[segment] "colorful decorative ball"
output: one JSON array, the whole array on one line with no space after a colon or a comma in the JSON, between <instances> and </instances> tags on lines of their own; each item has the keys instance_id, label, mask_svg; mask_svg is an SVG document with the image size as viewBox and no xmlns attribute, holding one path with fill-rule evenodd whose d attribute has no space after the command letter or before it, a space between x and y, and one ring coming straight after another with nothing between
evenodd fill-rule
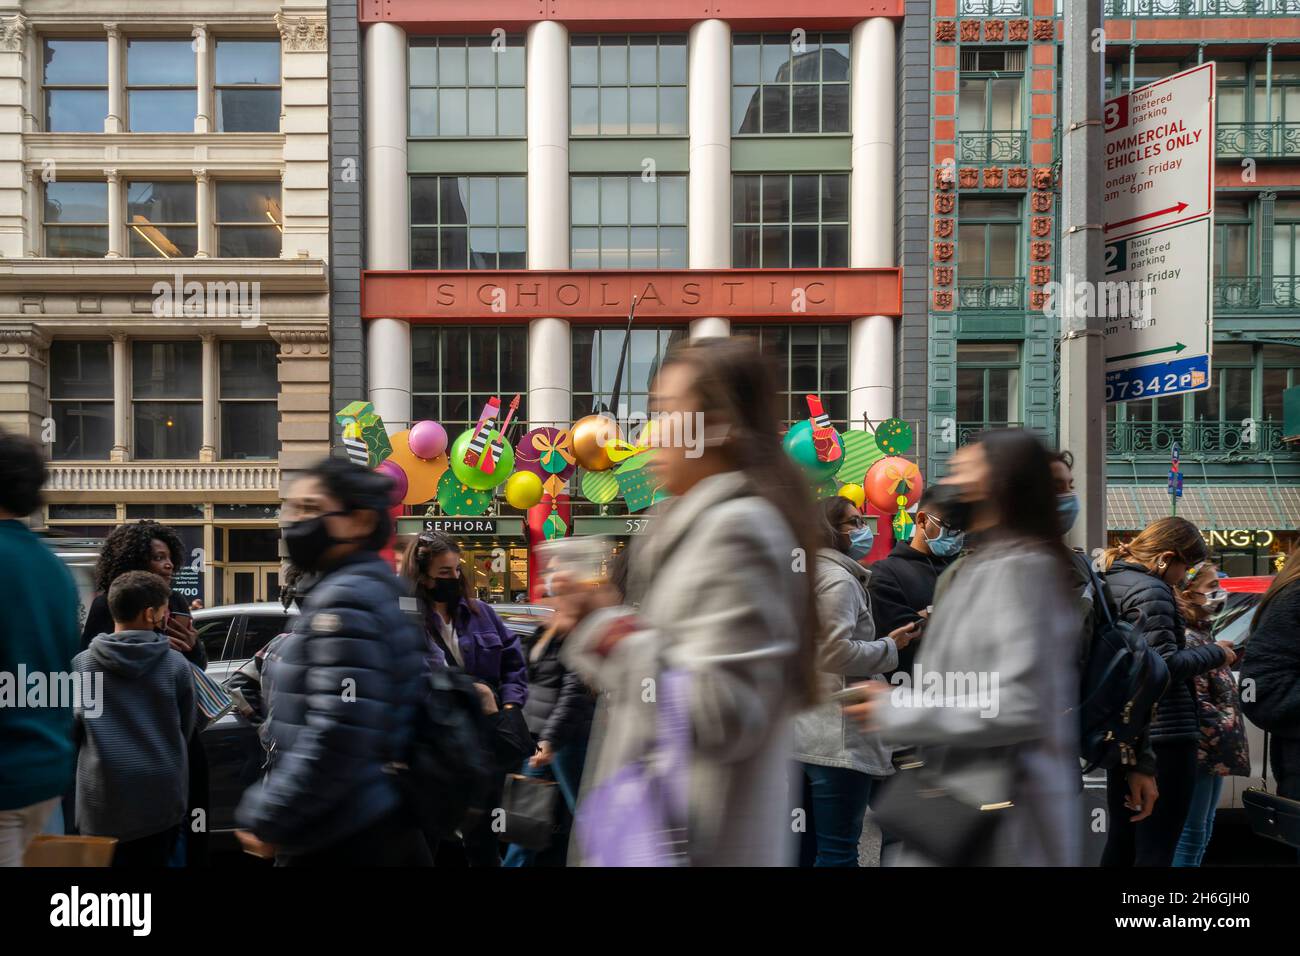
<instances>
[{"instance_id":1,"label":"colorful decorative ball","mask_svg":"<svg viewBox=\"0 0 1300 956\"><path fill-rule=\"evenodd\" d=\"M552 475L557 475L563 480L567 480L576 468L571 442L571 432L552 427L537 427L525 433L516 444L516 468L521 471L527 471L535 474L544 481Z\"/></svg>"},{"instance_id":2,"label":"colorful decorative ball","mask_svg":"<svg viewBox=\"0 0 1300 956\"><path fill-rule=\"evenodd\" d=\"M439 481L448 468L448 462L445 454L437 456L434 460L427 461L414 455L408 446L409 430L404 430L389 436L391 452L386 460L391 461L402 468L405 472L409 483L403 503L409 505L418 505L428 502L436 495Z\"/></svg>"},{"instance_id":3,"label":"colorful decorative ball","mask_svg":"<svg viewBox=\"0 0 1300 956\"><path fill-rule=\"evenodd\" d=\"M608 448L621 437L616 423L611 418L601 415L589 415L576 422L571 431L574 458L581 467L592 472L604 471L612 467L614 463L608 455Z\"/></svg>"},{"instance_id":4,"label":"colorful decorative ball","mask_svg":"<svg viewBox=\"0 0 1300 956\"><path fill-rule=\"evenodd\" d=\"M484 514L492 503L492 494L490 490L482 490L469 487L457 479L454 473L449 469L443 475L439 482L437 490L437 501L445 514L455 516L475 516Z\"/></svg>"},{"instance_id":5,"label":"colorful decorative ball","mask_svg":"<svg viewBox=\"0 0 1300 956\"><path fill-rule=\"evenodd\" d=\"M841 468L844 444L839 432L835 432L835 439L841 450L841 455L832 461L824 462L818 458L811 421L803 420L793 424L783 439L783 448L814 483L820 483L832 477Z\"/></svg>"},{"instance_id":6,"label":"colorful decorative ball","mask_svg":"<svg viewBox=\"0 0 1300 956\"><path fill-rule=\"evenodd\" d=\"M392 506L400 505L407 494L409 483L408 477L404 469L390 458L380 463L375 469L377 473L382 474L393 480L393 486L390 492L390 499Z\"/></svg>"},{"instance_id":7,"label":"colorful decorative ball","mask_svg":"<svg viewBox=\"0 0 1300 956\"><path fill-rule=\"evenodd\" d=\"M436 422L428 420L415 422L410 429L408 437L408 444L412 453L423 460L432 460L443 454L446 450L448 442L448 437L443 426Z\"/></svg>"},{"instance_id":8,"label":"colorful decorative ball","mask_svg":"<svg viewBox=\"0 0 1300 956\"><path fill-rule=\"evenodd\" d=\"M511 506L523 510L533 507L541 501L543 490L542 481L536 474L526 471L520 471L510 476L505 483L505 496L507 501Z\"/></svg>"},{"instance_id":9,"label":"colorful decorative ball","mask_svg":"<svg viewBox=\"0 0 1300 956\"><path fill-rule=\"evenodd\" d=\"M908 541L912 536L915 524L913 519L907 510L900 510L894 517L892 521L892 528L895 541Z\"/></svg>"},{"instance_id":10,"label":"colorful decorative ball","mask_svg":"<svg viewBox=\"0 0 1300 956\"><path fill-rule=\"evenodd\" d=\"M859 509L863 507L865 499L865 493L863 488L860 484L852 483L847 483L838 488L838 495L849 500Z\"/></svg>"},{"instance_id":11,"label":"colorful decorative ball","mask_svg":"<svg viewBox=\"0 0 1300 956\"><path fill-rule=\"evenodd\" d=\"M589 501L596 504L605 504L614 500L620 492L619 483L617 477L608 471L581 471L579 483L583 496Z\"/></svg>"},{"instance_id":12,"label":"colorful decorative ball","mask_svg":"<svg viewBox=\"0 0 1300 956\"><path fill-rule=\"evenodd\" d=\"M473 429L467 429L459 435L453 444L449 457L450 468L460 482L471 488L479 490L490 490L505 481L513 471L515 456L514 449L509 443L501 442L501 453L492 470L486 472L464 461L465 452L473 435ZM489 439L501 441L499 430L492 430Z\"/></svg>"},{"instance_id":13,"label":"colorful decorative ball","mask_svg":"<svg viewBox=\"0 0 1300 956\"><path fill-rule=\"evenodd\" d=\"M904 454L912 447L914 439L912 430L909 424L899 418L890 418L881 424L875 431L875 440L880 449L888 455L896 456Z\"/></svg>"},{"instance_id":14,"label":"colorful decorative ball","mask_svg":"<svg viewBox=\"0 0 1300 956\"><path fill-rule=\"evenodd\" d=\"M875 463L868 471L863 485L866 500L882 512L888 515L911 507L920 498L924 485L919 468L914 462L898 457L887 457Z\"/></svg>"}]
</instances>

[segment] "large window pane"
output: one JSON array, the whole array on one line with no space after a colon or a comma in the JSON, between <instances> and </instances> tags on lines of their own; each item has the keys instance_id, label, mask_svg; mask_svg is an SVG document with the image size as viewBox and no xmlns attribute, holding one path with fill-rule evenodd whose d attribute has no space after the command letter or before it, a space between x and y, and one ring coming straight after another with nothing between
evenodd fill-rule
<instances>
[{"instance_id":1,"label":"large window pane","mask_svg":"<svg viewBox=\"0 0 1300 956\"><path fill-rule=\"evenodd\" d=\"M274 398L278 391L277 368L277 353L275 343L260 341L222 341L220 345L220 399L251 399Z\"/></svg>"},{"instance_id":2,"label":"large window pane","mask_svg":"<svg viewBox=\"0 0 1300 956\"><path fill-rule=\"evenodd\" d=\"M197 105L196 70L195 54L189 39L146 39L132 38L127 40L127 93L130 130L138 132L193 132Z\"/></svg>"},{"instance_id":3,"label":"large window pane","mask_svg":"<svg viewBox=\"0 0 1300 956\"><path fill-rule=\"evenodd\" d=\"M217 130L221 132L273 132L279 130L280 94L280 45L277 40L243 39L222 39L217 41L215 53L215 90Z\"/></svg>"},{"instance_id":4,"label":"large window pane","mask_svg":"<svg viewBox=\"0 0 1300 956\"><path fill-rule=\"evenodd\" d=\"M197 458L202 440L202 403L158 402L133 402L134 434L134 458L138 460L192 460Z\"/></svg>"},{"instance_id":5,"label":"large window pane","mask_svg":"<svg viewBox=\"0 0 1300 956\"><path fill-rule=\"evenodd\" d=\"M60 401L51 403L51 412L54 428L54 440L51 453L54 460L109 460L114 435L113 402Z\"/></svg>"},{"instance_id":6,"label":"large window pane","mask_svg":"<svg viewBox=\"0 0 1300 956\"><path fill-rule=\"evenodd\" d=\"M627 36L573 37L570 48L571 134L577 136L600 135L684 135L687 130L685 37Z\"/></svg>"},{"instance_id":7,"label":"large window pane","mask_svg":"<svg viewBox=\"0 0 1300 956\"><path fill-rule=\"evenodd\" d=\"M789 34L742 35L733 40L732 98L733 133L790 134L844 133L848 131L849 79L848 35L814 33L806 35L806 44L794 52Z\"/></svg>"},{"instance_id":8,"label":"large window pane","mask_svg":"<svg viewBox=\"0 0 1300 956\"><path fill-rule=\"evenodd\" d=\"M280 256L282 219L280 203L280 184L275 182L222 181L216 184L216 211L218 254L224 257L274 258Z\"/></svg>"},{"instance_id":9,"label":"large window pane","mask_svg":"<svg viewBox=\"0 0 1300 956\"><path fill-rule=\"evenodd\" d=\"M192 257L197 250L196 205L196 185L192 182L156 181L128 181L127 186L127 222L130 239L130 255L140 257Z\"/></svg>"},{"instance_id":10,"label":"large window pane","mask_svg":"<svg viewBox=\"0 0 1300 956\"><path fill-rule=\"evenodd\" d=\"M137 341L132 343L132 394L135 399L162 398L201 398L202 365L202 345L196 341L173 341L159 342Z\"/></svg>"},{"instance_id":11,"label":"large window pane","mask_svg":"<svg viewBox=\"0 0 1300 956\"><path fill-rule=\"evenodd\" d=\"M276 458L278 453L277 429L279 416L276 401L244 402L222 402L220 408L221 430L221 458L229 460L271 460Z\"/></svg>"}]
</instances>

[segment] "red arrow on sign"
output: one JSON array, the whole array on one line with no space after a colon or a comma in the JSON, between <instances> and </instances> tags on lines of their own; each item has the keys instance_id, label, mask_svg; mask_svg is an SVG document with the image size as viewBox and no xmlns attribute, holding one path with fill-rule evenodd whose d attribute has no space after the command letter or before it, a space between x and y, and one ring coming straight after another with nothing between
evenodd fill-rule
<instances>
[{"instance_id":1,"label":"red arrow on sign","mask_svg":"<svg viewBox=\"0 0 1300 956\"><path fill-rule=\"evenodd\" d=\"M1180 213L1188 207L1188 203L1180 202L1175 205L1166 208L1114 223L1105 224L1104 231L1109 231L1134 223L1144 220L1161 216L1171 213Z\"/></svg>"}]
</instances>

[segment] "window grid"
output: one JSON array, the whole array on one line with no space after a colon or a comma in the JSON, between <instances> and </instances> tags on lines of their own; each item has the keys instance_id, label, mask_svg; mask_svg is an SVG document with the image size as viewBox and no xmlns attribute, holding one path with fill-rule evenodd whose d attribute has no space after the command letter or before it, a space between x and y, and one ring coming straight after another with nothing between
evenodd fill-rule
<instances>
[{"instance_id":1,"label":"window grid","mask_svg":"<svg viewBox=\"0 0 1300 956\"><path fill-rule=\"evenodd\" d=\"M808 33L801 51L794 51L794 34L736 35L733 45L732 82L732 127L734 135L847 133L849 129L849 36L841 33Z\"/></svg>"},{"instance_id":2,"label":"window grid","mask_svg":"<svg viewBox=\"0 0 1300 956\"><path fill-rule=\"evenodd\" d=\"M49 362L49 383L50 409L55 428L51 453L52 460L108 460L113 442L114 422L112 343L104 340L74 341L60 340L51 344Z\"/></svg>"},{"instance_id":3,"label":"window grid","mask_svg":"<svg viewBox=\"0 0 1300 956\"><path fill-rule=\"evenodd\" d=\"M103 257L108 252L110 213L108 209L108 187L106 182L92 181L63 181L45 184L43 195L43 215L42 226L46 257L66 258ZM102 218L64 218L64 204L73 208L68 209L69 216L90 211L95 207L102 207ZM79 209L76 203L79 198L82 204Z\"/></svg>"},{"instance_id":4,"label":"window grid","mask_svg":"<svg viewBox=\"0 0 1300 956\"><path fill-rule=\"evenodd\" d=\"M198 103L197 64L191 38L169 37L134 37L125 39L126 55L126 95L129 130L137 132L193 132ZM166 63L165 58L169 49L174 57L178 51L188 62L188 72L162 82L148 82L141 77L146 71Z\"/></svg>"},{"instance_id":5,"label":"window grid","mask_svg":"<svg viewBox=\"0 0 1300 956\"><path fill-rule=\"evenodd\" d=\"M283 218L281 206L281 183L276 181L225 180L216 182L215 220L217 255L221 257L278 258L282 250Z\"/></svg>"},{"instance_id":6,"label":"window grid","mask_svg":"<svg viewBox=\"0 0 1300 956\"><path fill-rule=\"evenodd\" d=\"M571 136L631 135L636 136L671 135L687 135L687 109L686 37L679 35L574 36L570 48Z\"/></svg>"},{"instance_id":7,"label":"window grid","mask_svg":"<svg viewBox=\"0 0 1300 956\"><path fill-rule=\"evenodd\" d=\"M628 347L628 356L620 386L619 409L610 408L613 386L626 335L626 326L579 326L572 330L572 413L574 421L596 411L605 411L616 415L640 418L648 415L650 387L669 349L689 337L689 329L683 326L655 326L636 323Z\"/></svg>"},{"instance_id":8,"label":"window grid","mask_svg":"<svg viewBox=\"0 0 1300 956\"><path fill-rule=\"evenodd\" d=\"M222 76L227 67L222 54L243 47L274 47L279 62L280 46L279 40L250 37L233 37L215 40L215 64L213 92L215 111L215 128L217 132L278 132L280 127L279 116L281 109L280 69L276 68L273 74L275 80L234 80L223 83ZM255 103L264 103L260 110L264 115L256 116Z\"/></svg>"},{"instance_id":9,"label":"window grid","mask_svg":"<svg viewBox=\"0 0 1300 956\"><path fill-rule=\"evenodd\" d=\"M681 269L687 267L687 177L679 175L660 175L649 181L637 175L575 176L571 182L571 269L612 269L645 268ZM647 209L653 206L653 216Z\"/></svg>"},{"instance_id":10,"label":"window grid","mask_svg":"<svg viewBox=\"0 0 1300 956\"><path fill-rule=\"evenodd\" d=\"M497 395L505 407L516 393L527 397L527 326L445 326L416 328L412 332L413 375L412 382L412 415L414 421L429 419L442 424L452 442L463 431L474 426L486 401ZM523 429L525 423L516 415L517 428ZM523 433L512 425L512 438Z\"/></svg>"},{"instance_id":11,"label":"window grid","mask_svg":"<svg viewBox=\"0 0 1300 956\"><path fill-rule=\"evenodd\" d=\"M138 460L195 460L202 444L203 403L201 389L202 343L192 340L134 341L131 352L131 414L133 421L133 459ZM144 378L152 370L152 379Z\"/></svg>"},{"instance_id":12,"label":"window grid","mask_svg":"<svg viewBox=\"0 0 1300 956\"><path fill-rule=\"evenodd\" d=\"M412 234L412 267L438 269L521 269L527 267L526 244L526 178L521 176L485 177L446 176L414 176L410 179Z\"/></svg>"},{"instance_id":13,"label":"window grid","mask_svg":"<svg viewBox=\"0 0 1300 956\"><path fill-rule=\"evenodd\" d=\"M129 256L143 258L164 258L193 257L197 249L198 228L197 219L196 186L194 181L134 180L126 182L127 226L130 233ZM164 220L151 218L145 210L155 202L165 210L167 202L174 202L178 192L167 187L183 186L182 212L188 213L182 218L171 216Z\"/></svg>"},{"instance_id":14,"label":"window grid","mask_svg":"<svg viewBox=\"0 0 1300 956\"><path fill-rule=\"evenodd\" d=\"M42 40L44 68L42 78L42 129L47 132L102 132L108 111L108 75L107 42L104 38L48 37ZM98 60L98 75L93 83L87 66ZM59 52L67 52L68 58L60 58ZM60 116L65 108L70 115Z\"/></svg>"},{"instance_id":15,"label":"window grid","mask_svg":"<svg viewBox=\"0 0 1300 956\"><path fill-rule=\"evenodd\" d=\"M849 428L848 342L849 330L848 325L764 325L734 326L732 335L748 336L756 340L762 353L769 361L777 383L777 410L786 428L809 417L806 395L817 394L833 426L842 430Z\"/></svg>"},{"instance_id":16,"label":"window grid","mask_svg":"<svg viewBox=\"0 0 1300 956\"><path fill-rule=\"evenodd\" d=\"M957 343L957 394L956 411L960 427L967 425L983 429L1008 425L1018 425L1019 392L1020 346L1015 343Z\"/></svg>"},{"instance_id":17,"label":"window grid","mask_svg":"<svg viewBox=\"0 0 1300 956\"><path fill-rule=\"evenodd\" d=\"M492 37L445 37L414 40L410 43L408 64L410 137L525 137L525 94L524 37L507 35L503 46L494 46Z\"/></svg>"},{"instance_id":18,"label":"window grid","mask_svg":"<svg viewBox=\"0 0 1300 956\"><path fill-rule=\"evenodd\" d=\"M733 176L733 268L844 267L848 266L848 200L849 178L846 174L737 174ZM798 209L801 194L806 198L810 186L815 186L816 216L801 215Z\"/></svg>"},{"instance_id":19,"label":"window grid","mask_svg":"<svg viewBox=\"0 0 1300 956\"><path fill-rule=\"evenodd\" d=\"M218 387L220 459L225 460L275 460L278 453L278 401L277 352L275 343L259 340L229 340L218 343L219 366Z\"/></svg>"}]
</instances>

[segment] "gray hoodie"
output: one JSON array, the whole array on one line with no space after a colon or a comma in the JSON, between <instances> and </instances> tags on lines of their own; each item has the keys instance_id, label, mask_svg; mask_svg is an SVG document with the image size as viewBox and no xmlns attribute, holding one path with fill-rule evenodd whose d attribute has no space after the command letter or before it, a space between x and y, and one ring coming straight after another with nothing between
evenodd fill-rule
<instances>
[{"instance_id":1,"label":"gray hoodie","mask_svg":"<svg viewBox=\"0 0 1300 956\"><path fill-rule=\"evenodd\" d=\"M157 632L137 630L98 635L72 662L78 674L103 674L102 711L94 717L78 707L76 713L78 743L76 821L81 834L111 836L126 841L161 832L181 822L185 816L188 784L187 741L195 722L195 699L190 664Z\"/></svg>"}]
</instances>

